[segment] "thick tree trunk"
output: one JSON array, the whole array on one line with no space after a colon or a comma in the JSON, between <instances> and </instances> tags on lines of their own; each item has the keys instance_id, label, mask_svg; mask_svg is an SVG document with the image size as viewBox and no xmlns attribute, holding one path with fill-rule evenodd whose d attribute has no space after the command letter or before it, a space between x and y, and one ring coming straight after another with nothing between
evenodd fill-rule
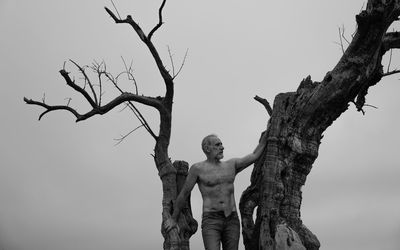
<instances>
[{"instance_id":1,"label":"thick tree trunk","mask_svg":"<svg viewBox=\"0 0 400 250\"><path fill-rule=\"evenodd\" d=\"M163 199L162 202L162 217L161 232L164 238L163 250L190 250L189 241L190 237L197 231L197 222L192 216L189 197L185 205L180 214L178 222L179 230L175 228L166 233L164 222L173 214L173 205L185 181L188 171L188 163L181 161L176 161L172 164L168 153L171 131L173 97L174 91L173 86L172 77L168 75L164 75L166 83L167 89L166 95L162 102L164 108L160 110L160 129L155 148L155 153L154 157L156 166L159 172L159 175L162 182Z\"/></svg>"},{"instance_id":2,"label":"thick tree trunk","mask_svg":"<svg viewBox=\"0 0 400 250\"><path fill-rule=\"evenodd\" d=\"M311 171L312 164L317 157L320 137L304 137L292 127L292 119L291 112L287 112L293 105L296 93L286 93L277 96L275 102L267 133L268 141L262 158L256 164L252 176L252 185L243 193L240 205L240 209L242 214L243 236L246 249L280 249L276 247L280 240L286 241L291 248L282 249L303 249L300 241L296 241L295 232L299 235L307 249L319 249L319 243L317 239L302 223L300 218L301 188L305 183L307 174ZM257 221L253 223L253 211L257 206ZM306 124L297 124L299 128Z\"/></svg>"},{"instance_id":3,"label":"thick tree trunk","mask_svg":"<svg viewBox=\"0 0 400 250\"><path fill-rule=\"evenodd\" d=\"M289 228L293 230L303 239L307 238L308 240L304 245L309 249L318 249L319 243L317 239L302 223L300 218L301 192L301 187L305 183L307 174L310 172L312 165L318 154L318 149L320 137L307 137L295 130L292 126L291 119L293 119L290 112L286 112L292 107L294 107L295 93L287 93L276 96L273 112L267 132L268 142L262 159L257 162L252 178L253 187L249 187L243 195L240 205L241 210L247 211L242 216L243 221L251 225L252 208L258 205L256 223L250 231L248 230L244 236L245 243L250 245L245 249L275 249L280 237L287 237L286 241L294 241L287 245L298 245L302 242L295 242L295 237L290 236L292 233ZM291 233L281 235L286 230ZM298 128L306 124L297 124ZM243 228L249 229L243 223ZM291 249L303 249L301 248L288 248Z\"/></svg>"},{"instance_id":4,"label":"thick tree trunk","mask_svg":"<svg viewBox=\"0 0 400 250\"><path fill-rule=\"evenodd\" d=\"M358 110L362 112L368 88L376 84L384 75L381 63L382 57L389 48L399 48L399 33L386 34L388 27L399 15L399 1L370 0L365 11L361 12L357 17L358 29L350 45L334 69L326 74L322 82L313 82L309 76L301 82L297 91L277 95L275 99L267 133L268 142L263 155L255 165L251 178L251 184L243 194L239 205L242 217L243 237L246 250L299 249L319 249L320 244L317 238L303 223L300 216L300 212L302 197L301 187L305 184L307 176L310 172L313 164L318 155L319 146L324 132L348 107L349 102L354 102ZM254 223L253 213L257 207L257 217Z\"/></svg>"},{"instance_id":5,"label":"thick tree trunk","mask_svg":"<svg viewBox=\"0 0 400 250\"><path fill-rule=\"evenodd\" d=\"M165 250L190 250L189 240L192 235L197 231L198 223L193 217L192 214L190 202L190 196L189 196L180 214L178 222L180 231L174 229L167 233L164 227L164 223L161 226L161 231L164 238L164 242L163 246ZM164 222L173 213L173 202L180 191L185 181L188 171L188 163L184 161L176 161L172 164L174 169L168 173L159 173L163 184L163 191L164 195L163 200L163 206L162 221Z\"/></svg>"}]
</instances>

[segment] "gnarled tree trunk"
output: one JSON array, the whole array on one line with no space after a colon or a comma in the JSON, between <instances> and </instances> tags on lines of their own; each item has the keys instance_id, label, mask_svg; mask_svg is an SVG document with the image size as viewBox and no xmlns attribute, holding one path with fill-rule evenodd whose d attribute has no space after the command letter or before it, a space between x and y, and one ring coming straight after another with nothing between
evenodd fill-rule
<instances>
[{"instance_id":1,"label":"gnarled tree trunk","mask_svg":"<svg viewBox=\"0 0 400 250\"><path fill-rule=\"evenodd\" d=\"M310 76L301 82L296 92L278 94L275 98L273 107L270 114L269 126L267 130L268 142L263 155L255 165L251 178L251 184L242 195L240 205L242 220L244 242L246 250L293 249L319 249L320 244L317 238L303 223L300 216L300 212L302 197L301 187L305 184L307 177L317 156L323 133L348 107L350 102L354 102L358 110L362 112L368 88L379 82L383 76L398 72L390 72L384 73L381 65L382 57L389 49L399 48L400 36L397 32L386 33L389 26L398 18L400 11L399 1L369 0L365 10L356 17L358 28L349 46L334 69L326 74L325 78L320 82L312 81ZM253 212L257 207L257 219L253 222ZM280 243L286 240L286 246Z\"/></svg>"},{"instance_id":2,"label":"gnarled tree trunk","mask_svg":"<svg viewBox=\"0 0 400 250\"><path fill-rule=\"evenodd\" d=\"M179 217L178 223L180 229L178 234L176 230L172 230L168 233L166 232L164 227L162 226L161 230L165 240L164 243L164 249L171 249L188 250L190 249L189 240L192 235L197 231L198 225L197 221L193 218L192 213L190 202L190 196L189 196L184 207L183 207ZM168 195L168 189L171 194L175 193L175 195L179 193L182 188L188 173L188 163L184 161L175 161L173 164L174 169L176 170L176 174L170 174L175 177L176 185L176 190L171 189L172 185L166 185L164 191L164 196ZM164 221L173 213L172 209L174 205L170 202L167 202L167 204L163 204L163 208L164 207L162 216ZM172 200L167 197L163 197L163 201ZM172 199L175 200L176 196ZM164 180L163 176L161 179Z\"/></svg>"}]
</instances>

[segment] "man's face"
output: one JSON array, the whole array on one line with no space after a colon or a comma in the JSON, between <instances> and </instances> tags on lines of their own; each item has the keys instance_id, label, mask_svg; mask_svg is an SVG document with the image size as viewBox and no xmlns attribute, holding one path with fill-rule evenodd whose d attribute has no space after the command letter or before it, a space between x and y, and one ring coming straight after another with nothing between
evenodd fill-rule
<instances>
[{"instance_id":1,"label":"man's face","mask_svg":"<svg viewBox=\"0 0 400 250\"><path fill-rule=\"evenodd\" d=\"M211 157L212 158L219 160L220 160L224 157L223 152L224 148L222 143L220 139L217 137L214 137L210 138L210 143L208 147L209 147L209 154Z\"/></svg>"}]
</instances>

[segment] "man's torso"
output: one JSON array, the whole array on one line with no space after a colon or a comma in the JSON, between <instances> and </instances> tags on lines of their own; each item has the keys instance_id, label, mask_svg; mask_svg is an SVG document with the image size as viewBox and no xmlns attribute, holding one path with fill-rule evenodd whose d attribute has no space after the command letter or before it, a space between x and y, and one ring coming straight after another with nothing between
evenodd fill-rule
<instances>
[{"instance_id":1,"label":"man's torso","mask_svg":"<svg viewBox=\"0 0 400 250\"><path fill-rule=\"evenodd\" d=\"M205 161L196 164L198 169L198 177L197 181L203 200L203 212L207 212L224 211L225 216L229 216L232 211L236 211L234 192L235 169L234 164L228 161L226 162L220 162L217 164L212 164Z\"/></svg>"}]
</instances>

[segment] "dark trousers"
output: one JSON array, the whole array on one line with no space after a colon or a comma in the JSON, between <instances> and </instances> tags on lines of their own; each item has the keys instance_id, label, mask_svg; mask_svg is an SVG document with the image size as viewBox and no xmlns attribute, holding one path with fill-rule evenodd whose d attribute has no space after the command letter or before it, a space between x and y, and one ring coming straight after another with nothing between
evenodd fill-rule
<instances>
[{"instance_id":1,"label":"dark trousers","mask_svg":"<svg viewBox=\"0 0 400 250\"><path fill-rule=\"evenodd\" d=\"M222 242L222 250L238 250L239 239L240 233L240 224L237 212L233 212L226 218L223 211L219 211L217 212L204 212L202 218L202 233L205 250L220 250L220 246Z\"/></svg>"}]
</instances>

